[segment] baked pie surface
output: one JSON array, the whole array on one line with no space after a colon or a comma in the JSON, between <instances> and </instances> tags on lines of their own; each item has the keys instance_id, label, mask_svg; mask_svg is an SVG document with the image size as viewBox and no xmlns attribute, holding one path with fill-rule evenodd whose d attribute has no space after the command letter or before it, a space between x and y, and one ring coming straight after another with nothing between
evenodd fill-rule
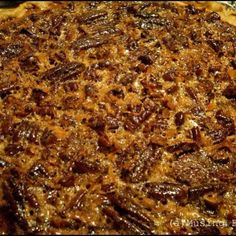
<instances>
[{"instance_id":1,"label":"baked pie surface","mask_svg":"<svg viewBox=\"0 0 236 236\"><path fill-rule=\"evenodd\" d=\"M170 2L144 2L28 2L20 5L17 9L1 12L0 31L0 154L0 233L5 234L212 234L236 234L236 139L235 132L236 110L236 40L235 13L216 3Z\"/></svg>"}]
</instances>

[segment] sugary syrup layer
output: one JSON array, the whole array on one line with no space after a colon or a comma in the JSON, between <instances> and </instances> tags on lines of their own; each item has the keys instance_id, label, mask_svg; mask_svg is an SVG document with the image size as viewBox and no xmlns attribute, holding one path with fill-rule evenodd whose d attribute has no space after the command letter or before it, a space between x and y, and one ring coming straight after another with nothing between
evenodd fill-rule
<instances>
[{"instance_id":1,"label":"sugary syrup layer","mask_svg":"<svg viewBox=\"0 0 236 236\"><path fill-rule=\"evenodd\" d=\"M236 111L236 27L222 21L218 13L196 8L190 4L180 5L176 3L154 2L105 2L64 2L50 3L47 9L42 10L36 5L32 7L21 17L12 17L0 21L0 211L0 232L22 234L228 234L236 234L236 137L235 133Z\"/></svg>"}]
</instances>

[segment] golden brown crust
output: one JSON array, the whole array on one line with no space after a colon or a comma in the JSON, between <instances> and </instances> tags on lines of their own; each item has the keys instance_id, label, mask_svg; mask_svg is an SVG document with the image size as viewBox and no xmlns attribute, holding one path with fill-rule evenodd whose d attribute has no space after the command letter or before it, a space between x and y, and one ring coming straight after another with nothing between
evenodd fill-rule
<instances>
[{"instance_id":1,"label":"golden brown crust","mask_svg":"<svg viewBox=\"0 0 236 236\"><path fill-rule=\"evenodd\" d=\"M24 16L27 12L35 6L42 10L49 9L53 4L50 2L43 1L39 2L36 1L32 2L28 1L28 2L21 3L18 7L12 8L8 8L10 9L4 8L0 9L1 19L7 19L5 18L15 17L19 18Z\"/></svg>"},{"instance_id":2,"label":"golden brown crust","mask_svg":"<svg viewBox=\"0 0 236 236\"><path fill-rule=\"evenodd\" d=\"M192 1L184 2L178 1L177 4L182 5L186 5L190 3L200 8L206 8L206 10L210 11L214 11L220 14L223 20L233 25L236 25L236 10L231 8L225 4L211 1ZM21 17L25 15L29 9L30 9L34 6L36 6L40 9L43 10L50 9L54 5L52 2L48 1L27 1L27 2L20 4L17 8L9 9L0 9L0 15L1 19L11 17Z\"/></svg>"},{"instance_id":3,"label":"golden brown crust","mask_svg":"<svg viewBox=\"0 0 236 236\"><path fill-rule=\"evenodd\" d=\"M217 12L221 16L224 21L229 23L233 25L236 25L236 10L232 8L225 4L216 2L207 1L205 2L196 2L195 5L199 7L203 7L207 9L208 11L212 11Z\"/></svg>"},{"instance_id":4,"label":"golden brown crust","mask_svg":"<svg viewBox=\"0 0 236 236\"><path fill-rule=\"evenodd\" d=\"M236 27L222 20L227 11L214 3L190 3L146 2L27 2L3 16L0 25L0 233L35 234L214 234L235 234L235 228L232 224L236 218L236 172L236 131L235 127L236 119ZM218 14L209 9L217 9Z\"/></svg>"}]
</instances>

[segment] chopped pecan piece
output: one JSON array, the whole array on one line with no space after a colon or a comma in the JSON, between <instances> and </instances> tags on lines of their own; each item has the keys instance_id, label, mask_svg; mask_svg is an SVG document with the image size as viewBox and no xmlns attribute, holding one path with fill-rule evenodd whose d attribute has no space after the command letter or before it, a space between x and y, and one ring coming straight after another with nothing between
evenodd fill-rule
<instances>
[{"instance_id":1,"label":"chopped pecan piece","mask_svg":"<svg viewBox=\"0 0 236 236\"><path fill-rule=\"evenodd\" d=\"M76 79L76 78L85 68L84 64L77 62L69 62L71 63L61 64L45 72L42 77L43 80L47 80L51 82L52 83L59 83L67 80Z\"/></svg>"},{"instance_id":2,"label":"chopped pecan piece","mask_svg":"<svg viewBox=\"0 0 236 236\"><path fill-rule=\"evenodd\" d=\"M222 95L228 99L234 99L235 101L236 97L236 86L234 85L228 85L223 91Z\"/></svg>"},{"instance_id":3,"label":"chopped pecan piece","mask_svg":"<svg viewBox=\"0 0 236 236\"><path fill-rule=\"evenodd\" d=\"M95 48L108 43L108 39L107 39L103 37L99 37L93 38L95 37L91 38L86 37L82 38L81 38L77 40L77 41L73 43L72 47L74 48L72 49L79 50L85 50L91 48Z\"/></svg>"},{"instance_id":4,"label":"chopped pecan piece","mask_svg":"<svg viewBox=\"0 0 236 236\"><path fill-rule=\"evenodd\" d=\"M143 188L144 191L147 192L148 196L155 199L160 200L160 201L165 203L167 200L168 199L173 199L182 201L186 199L187 197L187 195L186 188L185 188L181 185L170 183L165 182L161 183L151 182L149 182L145 184Z\"/></svg>"},{"instance_id":5,"label":"chopped pecan piece","mask_svg":"<svg viewBox=\"0 0 236 236\"><path fill-rule=\"evenodd\" d=\"M168 152L173 153L178 157L184 154L186 154L194 152L199 150L199 148L197 144L195 143L190 143L184 142L182 143L176 144L168 147L167 150Z\"/></svg>"},{"instance_id":6,"label":"chopped pecan piece","mask_svg":"<svg viewBox=\"0 0 236 236\"><path fill-rule=\"evenodd\" d=\"M184 124L184 113L183 112L179 112L175 114L175 124L178 126L180 126Z\"/></svg>"}]
</instances>

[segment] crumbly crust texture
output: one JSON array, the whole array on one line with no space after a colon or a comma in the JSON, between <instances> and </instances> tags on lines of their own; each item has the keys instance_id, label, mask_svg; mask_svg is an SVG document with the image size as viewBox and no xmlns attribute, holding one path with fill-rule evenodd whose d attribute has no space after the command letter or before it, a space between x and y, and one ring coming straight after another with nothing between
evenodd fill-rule
<instances>
[{"instance_id":1,"label":"crumbly crust texture","mask_svg":"<svg viewBox=\"0 0 236 236\"><path fill-rule=\"evenodd\" d=\"M0 12L0 176L0 233L5 234L160 234L236 234L236 137L235 133L236 111L236 27L235 12L217 3L207 2L64 2L29 2L21 4L18 8Z\"/></svg>"}]
</instances>

